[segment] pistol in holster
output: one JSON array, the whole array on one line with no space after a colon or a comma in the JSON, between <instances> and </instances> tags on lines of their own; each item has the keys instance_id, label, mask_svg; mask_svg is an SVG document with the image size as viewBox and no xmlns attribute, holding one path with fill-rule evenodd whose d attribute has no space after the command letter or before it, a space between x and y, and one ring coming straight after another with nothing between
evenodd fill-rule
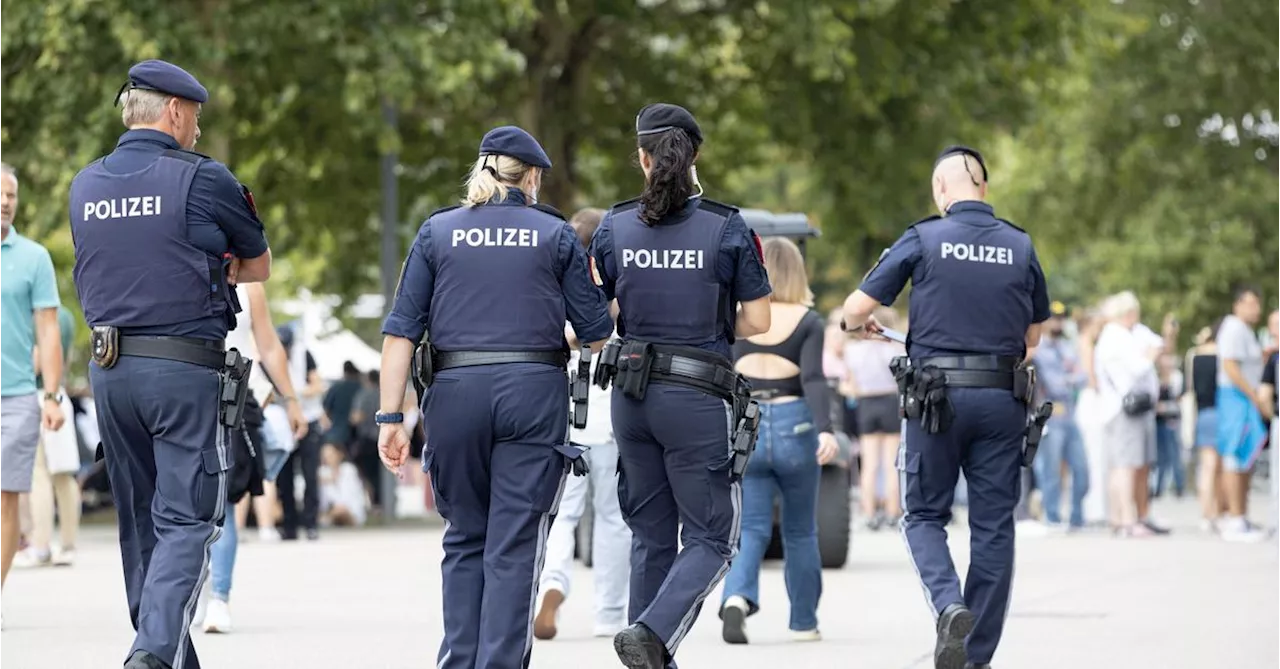
<instances>
[{"instance_id":1,"label":"pistol in holster","mask_svg":"<svg viewBox=\"0 0 1280 669\"><path fill-rule=\"evenodd\" d=\"M1037 381L1036 370L1034 366L1023 362L1018 365L1014 371L1014 385L1013 392L1014 396L1028 406L1032 406L1035 396Z\"/></svg>"},{"instance_id":2,"label":"pistol in holster","mask_svg":"<svg viewBox=\"0 0 1280 669\"><path fill-rule=\"evenodd\" d=\"M252 369L252 360L244 356L236 349L232 348L227 351L224 366L220 374L220 393L219 418L222 425L232 429L239 429L243 426L245 405L247 400L249 388L248 380Z\"/></svg>"},{"instance_id":3,"label":"pistol in holster","mask_svg":"<svg viewBox=\"0 0 1280 669\"><path fill-rule=\"evenodd\" d=\"M611 339L605 345L599 355L592 382L603 390L607 390L618 374L618 360L623 343L617 339Z\"/></svg>"},{"instance_id":4,"label":"pistol in holster","mask_svg":"<svg viewBox=\"0 0 1280 669\"><path fill-rule=\"evenodd\" d=\"M434 348L429 341L424 341L415 348L411 361L411 372L410 376L419 398L423 397L425 390L431 386L434 380Z\"/></svg>"},{"instance_id":5,"label":"pistol in holster","mask_svg":"<svg viewBox=\"0 0 1280 669\"><path fill-rule=\"evenodd\" d=\"M92 360L103 369L109 369L115 365L119 356L119 333L118 328L111 326L94 326L91 331Z\"/></svg>"},{"instance_id":6,"label":"pistol in holster","mask_svg":"<svg viewBox=\"0 0 1280 669\"><path fill-rule=\"evenodd\" d=\"M572 426L577 429L583 429L587 426L588 414L588 394L591 381L591 363L592 353L589 346L583 346L580 354L577 372L571 379L570 395L572 403Z\"/></svg>"},{"instance_id":7,"label":"pistol in holster","mask_svg":"<svg viewBox=\"0 0 1280 669\"><path fill-rule=\"evenodd\" d=\"M759 432L759 426L761 418L759 404L750 398L750 390L748 386L745 392L740 392L735 395L734 408L735 412L735 428L732 436L730 464L730 481L739 481L745 473L750 458L755 448Z\"/></svg>"},{"instance_id":8,"label":"pistol in holster","mask_svg":"<svg viewBox=\"0 0 1280 669\"><path fill-rule=\"evenodd\" d=\"M901 418L917 419L920 415L920 405L914 398L912 392L914 381L914 370L907 356L896 356L891 361L889 367L897 385L899 397L899 414Z\"/></svg>"},{"instance_id":9,"label":"pistol in holster","mask_svg":"<svg viewBox=\"0 0 1280 669\"><path fill-rule=\"evenodd\" d=\"M1033 466L1040 441L1046 424L1053 413L1053 402L1044 402L1028 415L1022 457L1022 464L1027 467Z\"/></svg>"}]
</instances>

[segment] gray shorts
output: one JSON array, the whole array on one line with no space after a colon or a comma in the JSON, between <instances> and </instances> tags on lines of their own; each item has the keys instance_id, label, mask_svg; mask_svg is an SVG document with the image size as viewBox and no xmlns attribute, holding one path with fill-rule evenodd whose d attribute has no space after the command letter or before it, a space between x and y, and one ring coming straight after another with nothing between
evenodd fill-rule
<instances>
[{"instance_id":1,"label":"gray shorts","mask_svg":"<svg viewBox=\"0 0 1280 669\"><path fill-rule=\"evenodd\" d=\"M1108 466L1136 469L1151 464L1154 460L1154 420L1150 415L1134 417L1121 413L1114 417L1103 427Z\"/></svg>"},{"instance_id":2,"label":"gray shorts","mask_svg":"<svg viewBox=\"0 0 1280 669\"><path fill-rule=\"evenodd\" d=\"M29 492L32 484L35 457L40 434L41 413L36 393L31 395L8 396L0 398L0 490L7 492Z\"/></svg>"}]
</instances>

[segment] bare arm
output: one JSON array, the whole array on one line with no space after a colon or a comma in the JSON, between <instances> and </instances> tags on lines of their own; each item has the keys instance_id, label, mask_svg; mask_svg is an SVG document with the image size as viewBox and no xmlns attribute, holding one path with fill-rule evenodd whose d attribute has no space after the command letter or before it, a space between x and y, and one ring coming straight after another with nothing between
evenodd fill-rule
<instances>
[{"instance_id":1,"label":"bare arm","mask_svg":"<svg viewBox=\"0 0 1280 669\"><path fill-rule=\"evenodd\" d=\"M291 401L296 401L296 395L289 375L287 354L272 323L264 286L260 283L251 283L244 286L248 297L253 337L262 363L270 379L285 399Z\"/></svg>"},{"instance_id":2,"label":"bare arm","mask_svg":"<svg viewBox=\"0 0 1280 669\"><path fill-rule=\"evenodd\" d=\"M238 260L238 269L235 273L234 280L239 283L252 283L263 282L269 279L270 275L272 259L272 252L268 249L265 253L255 258Z\"/></svg>"},{"instance_id":3,"label":"bare arm","mask_svg":"<svg viewBox=\"0 0 1280 669\"><path fill-rule=\"evenodd\" d=\"M56 393L61 385L63 371L62 367L63 355L57 308L45 308L34 311L39 361L38 368L40 372L44 391L50 393Z\"/></svg>"},{"instance_id":4,"label":"bare arm","mask_svg":"<svg viewBox=\"0 0 1280 669\"><path fill-rule=\"evenodd\" d=\"M843 319L846 329L852 332L866 323L875 309L880 304L877 300L859 289L850 294L843 304Z\"/></svg>"},{"instance_id":5,"label":"bare arm","mask_svg":"<svg viewBox=\"0 0 1280 669\"><path fill-rule=\"evenodd\" d=\"M1221 359L1220 364L1227 375L1235 386L1243 392L1249 397L1255 397L1255 387L1249 383L1247 379L1243 375L1239 361L1231 359Z\"/></svg>"},{"instance_id":6,"label":"bare arm","mask_svg":"<svg viewBox=\"0 0 1280 669\"><path fill-rule=\"evenodd\" d=\"M1042 334L1043 323L1036 323L1029 326L1026 332L1024 339L1027 351L1025 358L1028 362L1031 359L1040 343Z\"/></svg>"},{"instance_id":7,"label":"bare arm","mask_svg":"<svg viewBox=\"0 0 1280 669\"><path fill-rule=\"evenodd\" d=\"M739 338L744 338L767 332L771 326L771 317L770 298L766 296L755 300L741 303L736 317L735 335Z\"/></svg>"},{"instance_id":8,"label":"bare arm","mask_svg":"<svg viewBox=\"0 0 1280 669\"><path fill-rule=\"evenodd\" d=\"M386 335L383 342L380 375L380 411L384 413L394 413L399 411L404 404L410 364L415 345L411 340L396 336Z\"/></svg>"},{"instance_id":9,"label":"bare arm","mask_svg":"<svg viewBox=\"0 0 1280 669\"><path fill-rule=\"evenodd\" d=\"M1259 385L1257 392L1258 403L1263 412L1264 417L1271 419L1275 419L1273 408L1275 400L1276 389L1274 385L1267 383L1263 383Z\"/></svg>"}]
</instances>

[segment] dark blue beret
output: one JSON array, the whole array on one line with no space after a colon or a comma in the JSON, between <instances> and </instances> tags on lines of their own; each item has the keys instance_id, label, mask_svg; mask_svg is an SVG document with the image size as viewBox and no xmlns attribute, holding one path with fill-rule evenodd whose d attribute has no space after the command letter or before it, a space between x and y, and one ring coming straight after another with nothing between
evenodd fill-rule
<instances>
[{"instance_id":1,"label":"dark blue beret","mask_svg":"<svg viewBox=\"0 0 1280 669\"><path fill-rule=\"evenodd\" d=\"M194 76L181 68L165 61L152 59L137 63L128 71L129 81L124 88L149 90L171 95L203 104L208 101L208 91Z\"/></svg>"},{"instance_id":2,"label":"dark blue beret","mask_svg":"<svg viewBox=\"0 0 1280 669\"><path fill-rule=\"evenodd\" d=\"M975 159L982 169L983 180L988 181L988 173L983 156L975 149L961 145L952 145L944 149L935 161L934 167L936 167L941 161L950 156L959 154L963 155L967 155Z\"/></svg>"},{"instance_id":3,"label":"dark blue beret","mask_svg":"<svg viewBox=\"0 0 1280 669\"><path fill-rule=\"evenodd\" d=\"M700 128L692 114L684 108L677 105L665 103L656 103L648 105L641 109L636 118L636 131L638 136L662 132L675 128L683 129L693 140L696 147L704 141Z\"/></svg>"},{"instance_id":4,"label":"dark blue beret","mask_svg":"<svg viewBox=\"0 0 1280 669\"><path fill-rule=\"evenodd\" d=\"M514 126L502 126L491 130L483 137L479 150L479 155L500 155L512 157L528 165L549 170L552 166L550 159L535 138L521 128Z\"/></svg>"}]
</instances>

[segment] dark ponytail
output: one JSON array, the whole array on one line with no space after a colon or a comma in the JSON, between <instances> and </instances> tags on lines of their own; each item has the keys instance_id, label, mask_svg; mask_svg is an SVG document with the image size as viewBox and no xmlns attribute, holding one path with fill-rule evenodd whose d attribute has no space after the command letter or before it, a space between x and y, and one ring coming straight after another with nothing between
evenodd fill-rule
<instances>
[{"instance_id":1,"label":"dark ponytail","mask_svg":"<svg viewBox=\"0 0 1280 669\"><path fill-rule=\"evenodd\" d=\"M639 136L639 145L650 157L652 165L648 180L640 198L640 218L649 226L655 225L670 213L680 208L689 197L697 192L691 169L698 150L692 137L682 129L674 128L663 132Z\"/></svg>"}]
</instances>

